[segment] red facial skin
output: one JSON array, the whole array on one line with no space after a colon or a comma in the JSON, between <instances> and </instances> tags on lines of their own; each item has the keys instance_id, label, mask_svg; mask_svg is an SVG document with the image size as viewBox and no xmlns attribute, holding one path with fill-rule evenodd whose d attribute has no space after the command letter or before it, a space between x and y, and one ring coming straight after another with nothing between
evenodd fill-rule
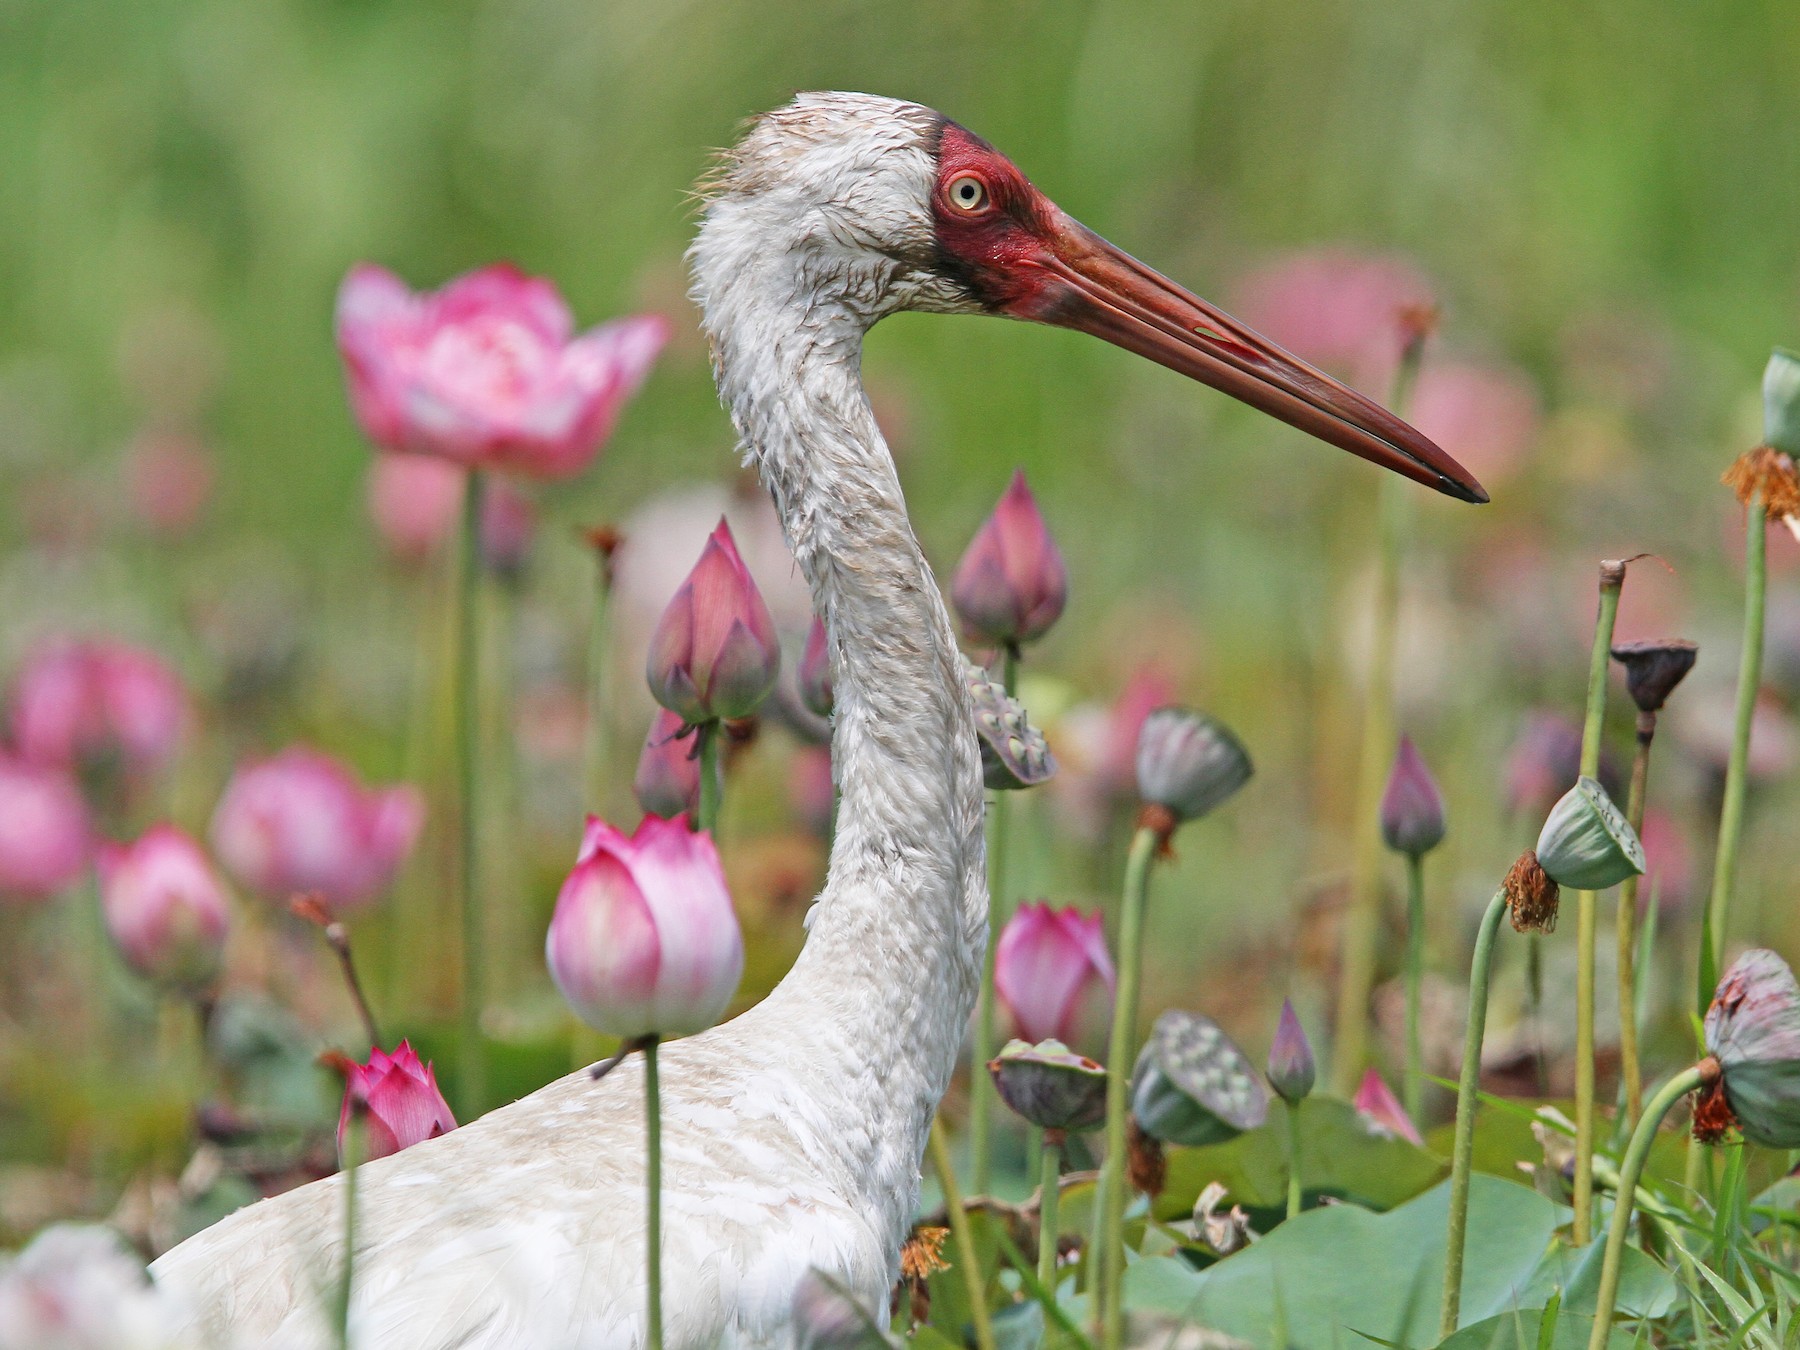
<instances>
[{"instance_id":1,"label":"red facial skin","mask_svg":"<svg viewBox=\"0 0 1800 1350\"><path fill-rule=\"evenodd\" d=\"M950 265L984 303L997 310L1021 318L1043 321L1053 304L1038 263L1049 250L1049 240L1071 223L1010 161L977 136L954 123L945 122L940 138L937 177L932 203L938 238ZM967 175L980 182L987 196L982 206L972 211L958 207L949 194L951 185Z\"/></svg>"}]
</instances>

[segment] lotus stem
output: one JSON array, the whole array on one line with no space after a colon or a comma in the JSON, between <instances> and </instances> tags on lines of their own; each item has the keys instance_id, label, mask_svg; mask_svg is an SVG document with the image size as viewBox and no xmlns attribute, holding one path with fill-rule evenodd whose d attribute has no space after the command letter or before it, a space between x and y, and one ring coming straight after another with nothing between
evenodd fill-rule
<instances>
[{"instance_id":1,"label":"lotus stem","mask_svg":"<svg viewBox=\"0 0 1800 1350\"><path fill-rule=\"evenodd\" d=\"M1288 1155L1288 1176L1286 1218L1292 1220L1301 1213L1303 1196L1301 1176L1301 1136L1299 1114L1300 1102L1286 1104Z\"/></svg>"},{"instance_id":2,"label":"lotus stem","mask_svg":"<svg viewBox=\"0 0 1800 1350\"><path fill-rule=\"evenodd\" d=\"M718 761L720 741L723 735L723 728L718 721L701 724L696 731L700 778L700 793L696 824L698 830L716 834L719 815L722 808L723 782Z\"/></svg>"},{"instance_id":3,"label":"lotus stem","mask_svg":"<svg viewBox=\"0 0 1800 1350\"><path fill-rule=\"evenodd\" d=\"M344 1178L343 1258L332 1306L334 1343L342 1350L350 1350L349 1326L353 1284L358 1202L358 1173L364 1151L366 1103L357 1100L353 1092L348 1126L345 1131L343 1172Z\"/></svg>"},{"instance_id":4,"label":"lotus stem","mask_svg":"<svg viewBox=\"0 0 1800 1350\"><path fill-rule=\"evenodd\" d=\"M1634 1128L1643 1108L1641 1071L1638 1041L1636 980L1638 876L1629 876L1620 886L1616 924L1620 1034L1621 1074L1624 1091L1624 1122L1628 1130ZM1641 834L1646 798L1649 755L1657 724L1656 711L1640 711L1637 718L1635 750L1627 803L1627 818L1634 832Z\"/></svg>"},{"instance_id":5,"label":"lotus stem","mask_svg":"<svg viewBox=\"0 0 1800 1350\"><path fill-rule=\"evenodd\" d=\"M647 1350L663 1350L661 1220L661 1180L662 1164L659 1067L658 1058L659 1039L651 1035L643 1046L646 1109L647 1191L646 1275L647 1279Z\"/></svg>"},{"instance_id":6,"label":"lotus stem","mask_svg":"<svg viewBox=\"0 0 1800 1350\"><path fill-rule=\"evenodd\" d=\"M1575 1062L1575 1105L1576 1149L1573 1191L1573 1242L1582 1246L1590 1240L1592 1227L1592 1173L1595 1121L1595 978L1597 930L1597 896L1591 891L1577 891L1577 1016ZM1588 681L1580 767L1582 776L1595 777L1599 764L1611 644L1625 573L1625 564L1608 560L1600 565L1599 601Z\"/></svg>"},{"instance_id":7,"label":"lotus stem","mask_svg":"<svg viewBox=\"0 0 1800 1350\"><path fill-rule=\"evenodd\" d=\"M1482 918L1472 957L1465 1041L1457 1095L1440 1333L1440 1340L1449 1337L1458 1327L1474 1136L1475 1114L1494 940L1502 917L1508 909L1504 888L1494 895Z\"/></svg>"},{"instance_id":8,"label":"lotus stem","mask_svg":"<svg viewBox=\"0 0 1800 1350\"><path fill-rule=\"evenodd\" d=\"M997 1035L997 1014L995 980L997 937L1010 914L1006 889L1007 863L1012 792L995 792L990 811L990 837L987 850L989 907L988 939L978 1003L970 1082L970 1136L972 1189L978 1194L989 1193L991 1172L991 1128L995 1092L990 1077L981 1068L993 1057ZM1008 698L1015 694L1020 653L1017 646L1009 644L1002 651L1002 684Z\"/></svg>"},{"instance_id":9,"label":"lotus stem","mask_svg":"<svg viewBox=\"0 0 1800 1350\"><path fill-rule=\"evenodd\" d=\"M1156 829L1140 825L1131 842L1124 881L1118 956L1118 976L1107 1063L1106 1153L1101 1178L1101 1281L1098 1293L1103 1350L1119 1350L1123 1343L1124 1319L1122 1287L1125 1262L1122 1234L1127 1184L1126 1174L1128 1097L1137 1042L1135 1023L1141 973L1143 927L1150 867L1163 839Z\"/></svg>"},{"instance_id":10,"label":"lotus stem","mask_svg":"<svg viewBox=\"0 0 1800 1350\"><path fill-rule=\"evenodd\" d=\"M1406 1064L1403 1088L1405 1109L1416 1126L1422 1121L1424 1086L1421 1015L1421 990L1424 960L1425 918L1422 854L1407 854L1407 923L1408 927L1406 969Z\"/></svg>"},{"instance_id":11,"label":"lotus stem","mask_svg":"<svg viewBox=\"0 0 1800 1350\"><path fill-rule=\"evenodd\" d=\"M969 1220L957 1182L941 1118L934 1118L929 1133L928 1152L944 1198L946 1213L971 1309L971 1317L978 1350L995 1350L994 1334L986 1300L986 1290Z\"/></svg>"},{"instance_id":12,"label":"lotus stem","mask_svg":"<svg viewBox=\"0 0 1800 1350\"><path fill-rule=\"evenodd\" d=\"M610 757L613 704L609 655L611 632L611 554L603 551L598 563L588 651L589 681L589 708L585 755L586 796L591 810L602 810L609 792L608 761Z\"/></svg>"},{"instance_id":13,"label":"lotus stem","mask_svg":"<svg viewBox=\"0 0 1800 1350\"><path fill-rule=\"evenodd\" d=\"M1721 1070L1717 1060L1710 1057L1672 1077L1651 1099L1633 1131L1622 1162L1616 1200L1606 1244L1596 1301L1595 1315L1588 1350L1605 1350L1613 1321L1624 1251L1631 1224L1636 1189L1664 1116L1685 1095L1716 1080Z\"/></svg>"},{"instance_id":14,"label":"lotus stem","mask_svg":"<svg viewBox=\"0 0 1800 1350\"><path fill-rule=\"evenodd\" d=\"M463 505L457 592L457 632L455 714L459 805L461 956L460 1059L458 1080L459 1116L465 1123L480 1116L485 1098L485 1053L481 1028L484 991L483 955L486 945L480 890L478 784L480 633L479 629L480 529L484 475L474 470L468 476Z\"/></svg>"},{"instance_id":15,"label":"lotus stem","mask_svg":"<svg viewBox=\"0 0 1800 1350\"><path fill-rule=\"evenodd\" d=\"M1718 961L1725 948L1730 904L1733 896L1744 815L1748 753L1763 656L1766 585L1766 507L1760 492L1752 497L1747 510L1746 539L1745 615L1737 693L1734 735L1725 781L1713 882L1707 910L1707 925L1713 969L1702 972L1702 1012L1716 978Z\"/></svg>"},{"instance_id":16,"label":"lotus stem","mask_svg":"<svg viewBox=\"0 0 1800 1350\"><path fill-rule=\"evenodd\" d=\"M1055 1295L1059 1247L1059 1216L1061 1167L1065 1132L1059 1129L1046 1128L1042 1133L1040 1176L1038 1280L1053 1300Z\"/></svg>"}]
</instances>

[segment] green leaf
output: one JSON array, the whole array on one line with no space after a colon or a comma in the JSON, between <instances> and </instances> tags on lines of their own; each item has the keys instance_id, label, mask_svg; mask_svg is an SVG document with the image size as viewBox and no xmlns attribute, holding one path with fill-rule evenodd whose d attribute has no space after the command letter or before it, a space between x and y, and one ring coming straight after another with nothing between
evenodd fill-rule
<instances>
[{"instance_id":1,"label":"green leaf","mask_svg":"<svg viewBox=\"0 0 1800 1350\"><path fill-rule=\"evenodd\" d=\"M1517 1299L1522 1306L1546 1303L1559 1294L1564 1309L1589 1315L1593 1314L1604 1252L1604 1241L1596 1241L1578 1249L1557 1243L1546 1253ZM1658 1318L1669 1314L1678 1300L1676 1280L1667 1268L1635 1247L1625 1247L1616 1304L1618 1316Z\"/></svg>"},{"instance_id":2,"label":"green leaf","mask_svg":"<svg viewBox=\"0 0 1800 1350\"><path fill-rule=\"evenodd\" d=\"M1045 1338L1045 1320L1043 1308L1033 1299L1007 1305L993 1314L992 1325L996 1350L1038 1350Z\"/></svg>"},{"instance_id":3,"label":"green leaf","mask_svg":"<svg viewBox=\"0 0 1800 1350\"><path fill-rule=\"evenodd\" d=\"M1552 1318L1549 1309L1526 1309L1506 1312L1464 1327L1438 1345L1438 1350L1586 1350L1593 1330L1592 1315L1561 1310ZM1608 1350L1632 1350L1643 1345L1638 1337L1615 1325L1607 1338Z\"/></svg>"}]
</instances>

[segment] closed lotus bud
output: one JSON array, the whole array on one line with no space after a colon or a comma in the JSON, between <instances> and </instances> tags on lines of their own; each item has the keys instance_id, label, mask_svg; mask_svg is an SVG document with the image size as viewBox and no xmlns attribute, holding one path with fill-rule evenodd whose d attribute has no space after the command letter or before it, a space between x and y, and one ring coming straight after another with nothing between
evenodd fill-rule
<instances>
[{"instance_id":1,"label":"closed lotus bud","mask_svg":"<svg viewBox=\"0 0 1800 1350\"><path fill-rule=\"evenodd\" d=\"M147 980L190 992L204 991L218 978L230 916L223 885L198 844L181 830L167 824L153 827L130 845L102 845L98 855L102 909L107 932L128 965Z\"/></svg>"},{"instance_id":2,"label":"closed lotus bud","mask_svg":"<svg viewBox=\"0 0 1800 1350\"><path fill-rule=\"evenodd\" d=\"M658 702L691 724L749 717L773 689L779 672L780 651L769 609L738 552L728 524L722 517L696 564L663 613L651 640L647 669L649 688Z\"/></svg>"},{"instance_id":3,"label":"closed lotus bud","mask_svg":"<svg viewBox=\"0 0 1800 1350\"><path fill-rule=\"evenodd\" d=\"M1022 904L1002 929L995 951L995 990L1018 1035L1032 1043L1055 1039L1079 1049L1100 1049L1110 1029L1116 978L1113 963L1106 947L1100 914L1084 915L1074 908L1054 909L1046 902Z\"/></svg>"},{"instance_id":4,"label":"closed lotus bud","mask_svg":"<svg viewBox=\"0 0 1800 1350\"><path fill-rule=\"evenodd\" d=\"M1061 616L1067 600L1066 566L1020 470L961 558L952 581L951 598L970 641L991 646L1016 646L1039 639Z\"/></svg>"},{"instance_id":5,"label":"closed lotus bud","mask_svg":"<svg viewBox=\"0 0 1800 1350\"><path fill-rule=\"evenodd\" d=\"M1539 865L1557 884L1584 891L1602 891L1646 870L1646 861L1636 833L1599 783L1584 776L1554 806L1541 831L1535 851Z\"/></svg>"},{"instance_id":6,"label":"closed lotus bud","mask_svg":"<svg viewBox=\"0 0 1800 1350\"><path fill-rule=\"evenodd\" d=\"M964 673L973 704L985 786L994 791L1016 790L1037 786L1055 775L1058 765L1042 732L1031 724L1022 703L1006 694L1003 685L989 677L981 667L965 660Z\"/></svg>"},{"instance_id":7,"label":"closed lotus bud","mask_svg":"<svg viewBox=\"0 0 1800 1350\"><path fill-rule=\"evenodd\" d=\"M596 817L590 817L576 866L561 888L546 940L546 962L561 993L581 1019L601 1031L625 1038L690 1034L715 1024L724 1012L742 975L744 955L741 933L713 840L706 832L690 832L685 816L664 820L652 815L629 838Z\"/></svg>"},{"instance_id":8,"label":"closed lotus bud","mask_svg":"<svg viewBox=\"0 0 1800 1350\"><path fill-rule=\"evenodd\" d=\"M1771 447L1792 456L1800 457L1800 353L1777 347L1772 353L1764 374L1763 387L1765 425L1764 440Z\"/></svg>"},{"instance_id":9,"label":"closed lotus bud","mask_svg":"<svg viewBox=\"0 0 1800 1350\"><path fill-rule=\"evenodd\" d=\"M1738 957L1721 980L1704 1022L1705 1046L1722 1068L1724 1094L1745 1136L1759 1145L1783 1149L1800 1148L1800 990L1787 963L1771 950L1753 949Z\"/></svg>"},{"instance_id":10,"label":"closed lotus bud","mask_svg":"<svg viewBox=\"0 0 1800 1350\"><path fill-rule=\"evenodd\" d=\"M818 717L831 718L834 701L831 665L825 628L821 620L815 617L809 630L797 675L799 693L804 706Z\"/></svg>"},{"instance_id":11,"label":"closed lotus bud","mask_svg":"<svg viewBox=\"0 0 1800 1350\"><path fill-rule=\"evenodd\" d=\"M25 762L0 751L0 903L46 900L73 885L85 873L91 848L91 830L88 808L72 776L62 771Z\"/></svg>"},{"instance_id":12,"label":"closed lotus bud","mask_svg":"<svg viewBox=\"0 0 1800 1350\"><path fill-rule=\"evenodd\" d=\"M1136 763L1138 791L1144 802L1167 809L1179 823L1202 817L1232 796L1252 777L1253 765L1243 745L1227 727L1207 715L1177 706L1155 710L1146 718L1139 737Z\"/></svg>"},{"instance_id":13,"label":"closed lotus bud","mask_svg":"<svg viewBox=\"0 0 1800 1350\"><path fill-rule=\"evenodd\" d=\"M486 485L482 498L478 537L481 560L488 569L508 584L517 583L526 568L536 533L537 509L534 500L505 478L497 477Z\"/></svg>"},{"instance_id":14,"label":"closed lotus bud","mask_svg":"<svg viewBox=\"0 0 1800 1350\"><path fill-rule=\"evenodd\" d=\"M1410 738L1403 736L1380 804L1380 821L1383 837L1389 848L1412 857L1421 857L1436 847L1445 835L1444 807L1437 785Z\"/></svg>"},{"instance_id":15,"label":"closed lotus bud","mask_svg":"<svg viewBox=\"0 0 1800 1350\"><path fill-rule=\"evenodd\" d=\"M1132 1081L1132 1114L1146 1133L1167 1143L1196 1146L1222 1142L1263 1125L1268 1111L1268 1091L1245 1055L1215 1023L1201 1015L1172 1009L1159 1017L1137 1061Z\"/></svg>"},{"instance_id":16,"label":"closed lotus bud","mask_svg":"<svg viewBox=\"0 0 1800 1350\"><path fill-rule=\"evenodd\" d=\"M349 1064L337 1133L340 1161L346 1161L352 1115L361 1108L361 1137L356 1146L356 1161L365 1162L384 1157L457 1128L457 1122L436 1083L432 1064L421 1062L406 1040L401 1041L391 1056L374 1046L367 1064Z\"/></svg>"},{"instance_id":17,"label":"closed lotus bud","mask_svg":"<svg viewBox=\"0 0 1800 1350\"><path fill-rule=\"evenodd\" d=\"M1002 1100L1028 1123L1047 1130L1082 1131L1093 1129L1105 1119L1106 1068L1094 1060L1075 1053L1058 1040L1048 1039L1034 1046L1014 1038L987 1066Z\"/></svg>"},{"instance_id":18,"label":"closed lotus bud","mask_svg":"<svg viewBox=\"0 0 1800 1350\"><path fill-rule=\"evenodd\" d=\"M1611 649L1611 656L1625 667L1628 692L1641 712L1655 712L1661 709L1669 696L1694 666L1697 656L1697 645L1691 641L1671 638L1619 644Z\"/></svg>"},{"instance_id":19,"label":"closed lotus bud","mask_svg":"<svg viewBox=\"0 0 1800 1350\"><path fill-rule=\"evenodd\" d=\"M1315 1058L1309 1041L1289 1000L1284 1000L1276 1034L1270 1049L1267 1066L1267 1078L1276 1092L1290 1107L1295 1106L1311 1092L1316 1076Z\"/></svg>"},{"instance_id":20,"label":"closed lotus bud","mask_svg":"<svg viewBox=\"0 0 1800 1350\"><path fill-rule=\"evenodd\" d=\"M647 814L668 818L698 810L701 771L694 736L680 736L685 724L679 715L666 709L659 709L651 724L641 752L632 786L634 795L640 806Z\"/></svg>"},{"instance_id":21,"label":"closed lotus bud","mask_svg":"<svg viewBox=\"0 0 1800 1350\"><path fill-rule=\"evenodd\" d=\"M1423 1140L1404 1108L1375 1068L1368 1068L1353 1098L1353 1105L1360 1117L1378 1133L1422 1146Z\"/></svg>"}]
</instances>

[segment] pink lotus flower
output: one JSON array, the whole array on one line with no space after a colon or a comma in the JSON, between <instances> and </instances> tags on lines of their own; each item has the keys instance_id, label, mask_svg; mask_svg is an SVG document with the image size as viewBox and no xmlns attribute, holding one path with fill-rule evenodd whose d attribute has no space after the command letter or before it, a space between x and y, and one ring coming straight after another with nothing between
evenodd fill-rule
<instances>
[{"instance_id":1,"label":"pink lotus flower","mask_svg":"<svg viewBox=\"0 0 1800 1350\"><path fill-rule=\"evenodd\" d=\"M1100 914L1084 915L1072 907L1054 911L1046 901L1021 905L1002 930L995 953L995 989L1020 1039L1035 1043L1053 1038L1078 1051L1099 1050L1110 1028L1116 975L1107 949Z\"/></svg>"},{"instance_id":2,"label":"pink lotus flower","mask_svg":"<svg viewBox=\"0 0 1800 1350\"><path fill-rule=\"evenodd\" d=\"M347 370L353 407L366 435L383 449L435 454L466 466L499 469L548 478L571 476L586 467L610 432L623 405L638 388L669 335L669 323L655 314L628 318L573 336L572 315L553 285L502 263L461 276L435 293L415 294L391 273L367 263L352 269L338 293L336 339Z\"/></svg>"},{"instance_id":3,"label":"pink lotus flower","mask_svg":"<svg viewBox=\"0 0 1800 1350\"><path fill-rule=\"evenodd\" d=\"M1541 415L1537 394L1527 378L1517 370L1492 368L1465 363L1430 363L1421 371L1414 389L1408 420L1485 482L1501 480L1520 466L1530 453L1540 430Z\"/></svg>"},{"instance_id":4,"label":"pink lotus flower","mask_svg":"<svg viewBox=\"0 0 1800 1350\"><path fill-rule=\"evenodd\" d=\"M1446 833L1444 805L1437 785L1410 736L1402 736L1380 804L1379 821L1384 839L1390 849L1414 857L1420 857L1437 847Z\"/></svg>"},{"instance_id":5,"label":"pink lotus flower","mask_svg":"<svg viewBox=\"0 0 1800 1350\"><path fill-rule=\"evenodd\" d=\"M0 900L31 901L48 899L78 881L88 861L91 837L88 811L78 787L65 772L0 754Z\"/></svg>"},{"instance_id":6,"label":"pink lotus flower","mask_svg":"<svg viewBox=\"0 0 1800 1350\"><path fill-rule=\"evenodd\" d=\"M666 709L658 709L646 737L633 782L633 792L641 808L648 814L667 819L699 810L700 771L695 738L679 736L685 725L681 716Z\"/></svg>"},{"instance_id":7,"label":"pink lotus flower","mask_svg":"<svg viewBox=\"0 0 1800 1350\"><path fill-rule=\"evenodd\" d=\"M647 664L647 681L656 700L691 724L749 716L772 690L779 672L780 651L771 614L739 555L728 525L722 518L688 577L667 606L651 640Z\"/></svg>"},{"instance_id":8,"label":"pink lotus flower","mask_svg":"<svg viewBox=\"0 0 1800 1350\"><path fill-rule=\"evenodd\" d=\"M724 1012L741 978L744 956L741 933L711 836L689 830L685 816L667 820L648 815L630 838L594 816L589 819L576 866L561 888L546 940L546 961L559 990L581 1019L601 1031L623 1037L685 1035L713 1025Z\"/></svg>"},{"instance_id":9,"label":"pink lotus flower","mask_svg":"<svg viewBox=\"0 0 1800 1350\"><path fill-rule=\"evenodd\" d=\"M1353 1107L1369 1124L1382 1133L1422 1146L1423 1139L1401 1104L1375 1069L1368 1068L1353 1099Z\"/></svg>"},{"instance_id":10,"label":"pink lotus flower","mask_svg":"<svg viewBox=\"0 0 1800 1350\"><path fill-rule=\"evenodd\" d=\"M442 547L456 529L466 482L466 471L457 465L429 455L396 453L377 456L369 468L366 491L368 510L382 542L392 556L403 563L419 563Z\"/></svg>"},{"instance_id":11,"label":"pink lotus flower","mask_svg":"<svg viewBox=\"0 0 1800 1350\"><path fill-rule=\"evenodd\" d=\"M413 848L424 825L424 800L410 785L367 790L343 764L315 750L296 745L269 759L239 766L215 809L211 827L212 844L227 868L243 885L271 900L284 901L296 893L317 893L336 911L364 905L386 888Z\"/></svg>"},{"instance_id":12,"label":"pink lotus flower","mask_svg":"<svg viewBox=\"0 0 1800 1350\"><path fill-rule=\"evenodd\" d=\"M1412 264L1400 258L1366 254L1342 247L1293 252L1252 273L1239 284L1236 309L1248 324L1306 360L1337 371L1365 389L1384 395L1398 363L1404 339L1402 316L1408 310L1430 306L1433 299L1430 283Z\"/></svg>"},{"instance_id":13,"label":"pink lotus flower","mask_svg":"<svg viewBox=\"0 0 1800 1350\"><path fill-rule=\"evenodd\" d=\"M1028 643L1042 636L1062 614L1067 598L1066 566L1031 493L1022 470L1017 470L995 509L976 534L959 563L952 581L952 600L969 640L987 645L1008 646Z\"/></svg>"},{"instance_id":14,"label":"pink lotus flower","mask_svg":"<svg viewBox=\"0 0 1800 1350\"><path fill-rule=\"evenodd\" d=\"M384 1157L457 1128L457 1122L436 1083L432 1064L422 1063L407 1041L402 1039L391 1056L374 1046L367 1064L351 1064L346 1071L346 1086L337 1131L338 1152L343 1161L352 1112L359 1101L364 1107L362 1136L358 1146L359 1163Z\"/></svg>"},{"instance_id":15,"label":"pink lotus flower","mask_svg":"<svg viewBox=\"0 0 1800 1350\"><path fill-rule=\"evenodd\" d=\"M17 677L11 696L11 724L17 751L34 762L65 768L87 767L119 762L129 771L149 773L163 767L176 752L188 721L187 697L178 675L153 652L113 639L83 641L56 639L34 650Z\"/></svg>"},{"instance_id":16,"label":"pink lotus flower","mask_svg":"<svg viewBox=\"0 0 1800 1350\"><path fill-rule=\"evenodd\" d=\"M216 980L222 964L229 914L224 887L197 842L176 827L165 824L152 827L130 845L103 844L98 851L102 909L108 933L129 966L146 979L190 992L202 992Z\"/></svg>"},{"instance_id":17,"label":"pink lotus flower","mask_svg":"<svg viewBox=\"0 0 1800 1350\"><path fill-rule=\"evenodd\" d=\"M212 493L214 478L213 462L198 440L183 434L151 432L137 437L128 448L124 468L127 497L134 515L147 529L170 538L185 535L200 522Z\"/></svg>"}]
</instances>

